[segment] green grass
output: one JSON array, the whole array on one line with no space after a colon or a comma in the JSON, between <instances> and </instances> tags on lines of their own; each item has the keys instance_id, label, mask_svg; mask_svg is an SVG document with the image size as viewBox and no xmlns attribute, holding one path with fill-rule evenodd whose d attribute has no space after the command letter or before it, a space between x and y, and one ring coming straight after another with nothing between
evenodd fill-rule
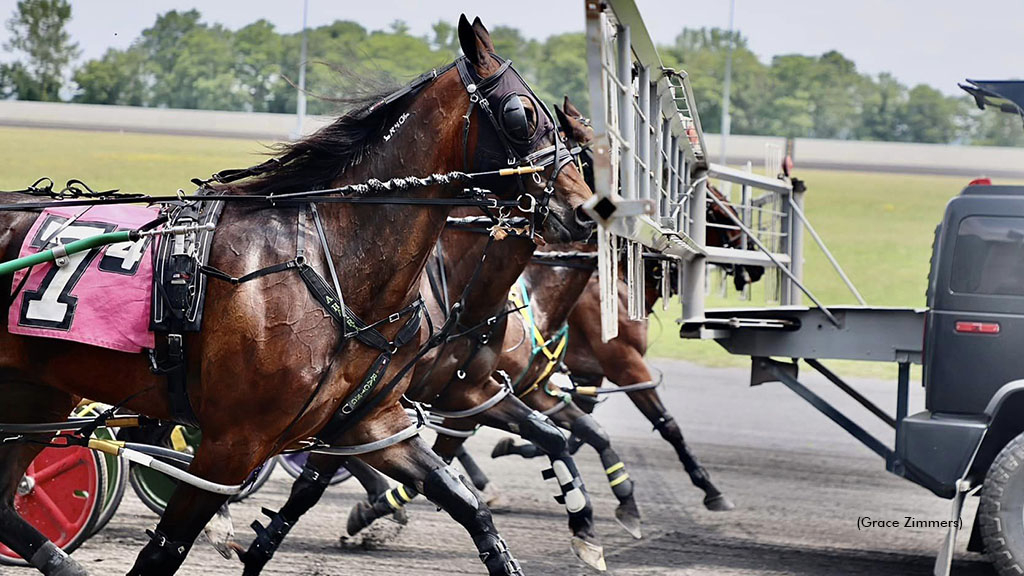
<instances>
[{"instance_id":1,"label":"green grass","mask_svg":"<svg viewBox=\"0 0 1024 576\"><path fill-rule=\"evenodd\" d=\"M205 178L215 171L248 166L261 161L260 153L266 149L255 141L227 139L107 132L88 132L15 128L0 128L0 190L22 189L40 177L47 176L57 182L58 187L71 178L81 179L95 190L118 188L124 191L154 193L174 193L179 187L189 192L195 188L188 180L195 177Z\"/></svg>"},{"instance_id":2,"label":"green grass","mask_svg":"<svg viewBox=\"0 0 1024 576\"><path fill-rule=\"evenodd\" d=\"M805 212L870 305L923 307L932 236L947 201L961 190L968 178L844 172L802 171L798 175L808 183ZM192 191L191 177L205 177L218 170L247 166L259 162L266 147L250 140L135 134L0 128L0 189L21 189L43 175L61 183L70 178L80 178L97 190L112 188L157 194L172 193L179 188ZM679 316L678 303L652 325L652 356L684 359L715 366L746 366L746 360L728 355L712 342L679 340L674 319ZM806 247L805 278L810 289L827 304L856 303L808 235ZM865 363L842 363L845 372L865 376L891 376L894 366ZM741 305L731 287L727 300L715 294L708 297L708 307ZM759 283L748 305L763 305L763 283Z\"/></svg>"},{"instance_id":3,"label":"green grass","mask_svg":"<svg viewBox=\"0 0 1024 576\"><path fill-rule=\"evenodd\" d=\"M933 230L941 220L947 201L959 193L970 179L956 177L807 170L797 174L809 185L804 205L807 216L870 306L924 307ZM651 356L685 359L713 366L747 366L749 361L728 354L712 342L678 339L674 320L679 316L678 304L673 304L673 310L661 314L661 328L656 321L652 326ZM857 303L808 234L806 238L804 279L810 290L826 304L853 304ZM834 362L843 373L861 376L891 377L895 375L895 365L857 362ZM715 289L706 302L709 308L743 305L764 305L763 285L754 290L751 302L740 302L730 284L728 298L723 300Z\"/></svg>"}]
</instances>

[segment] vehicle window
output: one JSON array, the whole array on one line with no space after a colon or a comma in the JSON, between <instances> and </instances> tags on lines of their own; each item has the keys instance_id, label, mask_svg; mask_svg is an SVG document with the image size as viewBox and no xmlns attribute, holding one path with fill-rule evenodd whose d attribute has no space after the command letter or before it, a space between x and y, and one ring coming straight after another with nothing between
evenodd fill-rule
<instances>
[{"instance_id":1,"label":"vehicle window","mask_svg":"<svg viewBox=\"0 0 1024 576\"><path fill-rule=\"evenodd\" d=\"M964 218L959 225L952 265L951 290L960 293L991 295L1024 296L1024 218L994 217L977 217Z\"/></svg>"}]
</instances>

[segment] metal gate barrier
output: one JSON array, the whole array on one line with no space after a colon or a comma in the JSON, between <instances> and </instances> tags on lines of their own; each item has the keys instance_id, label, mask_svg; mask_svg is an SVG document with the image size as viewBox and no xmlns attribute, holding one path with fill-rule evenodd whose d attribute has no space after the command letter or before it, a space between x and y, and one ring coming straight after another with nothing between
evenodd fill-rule
<instances>
[{"instance_id":1,"label":"metal gate barrier","mask_svg":"<svg viewBox=\"0 0 1024 576\"><path fill-rule=\"evenodd\" d=\"M602 337L607 341L618 333L618 293L620 246L624 249L629 318L641 321L644 317L643 248L681 259L682 272L679 289L684 323L698 324L704 320L707 264L760 266L776 274L769 297L784 305L799 305L804 293L820 307L821 303L802 285L804 228L810 230L853 292L860 298L803 215L803 187L794 187L788 176L759 174L709 162L699 115L686 71L665 68L633 0L585 0L588 79L592 126L596 136L592 144L596 195L584 207L599 224L598 259L602 298ZM728 222L709 225L741 231L743 237L740 248L706 246L708 208L716 204L730 214ZM740 198L721 198L708 193L709 179L739 184Z\"/></svg>"}]
</instances>

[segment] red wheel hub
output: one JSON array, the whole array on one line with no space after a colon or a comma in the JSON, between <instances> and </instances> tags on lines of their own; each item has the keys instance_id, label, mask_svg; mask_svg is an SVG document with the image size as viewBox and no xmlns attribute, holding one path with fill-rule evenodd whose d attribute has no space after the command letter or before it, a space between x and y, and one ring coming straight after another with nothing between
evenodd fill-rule
<instances>
[{"instance_id":1,"label":"red wheel hub","mask_svg":"<svg viewBox=\"0 0 1024 576\"><path fill-rule=\"evenodd\" d=\"M95 456L85 447L45 448L30 464L23 479L19 484L15 498L15 507L20 516L57 545L63 548L87 528L98 501L102 496L98 487L99 473ZM17 554L0 543L0 555L9 558L18 558Z\"/></svg>"}]
</instances>

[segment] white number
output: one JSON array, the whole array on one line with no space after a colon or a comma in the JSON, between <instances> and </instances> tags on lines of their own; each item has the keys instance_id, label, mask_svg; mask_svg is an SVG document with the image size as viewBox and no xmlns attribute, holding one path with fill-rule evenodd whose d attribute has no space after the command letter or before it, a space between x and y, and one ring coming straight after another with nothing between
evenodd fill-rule
<instances>
[{"instance_id":1,"label":"white number","mask_svg":"<svg viewBox=\"0 0 1024 576\"><path fill-rule=\"evenodd\" d=\"M26 291L21 314L22 324L66 329L70 327L77 301L70 293L95 255L95 250L68 255L66 265L59 267L55 266L47 273L37 291ZM42 249L52 248L56 243L65 244L102 234L112 229L113 225L93 224L74 224L57 233L64 220L50 219L44 226L33 242L36 247ZM44 240L50 240L44 247L42 244ZM56 238L50 237L56 233Z\"/></svg>"}]
</instances>

